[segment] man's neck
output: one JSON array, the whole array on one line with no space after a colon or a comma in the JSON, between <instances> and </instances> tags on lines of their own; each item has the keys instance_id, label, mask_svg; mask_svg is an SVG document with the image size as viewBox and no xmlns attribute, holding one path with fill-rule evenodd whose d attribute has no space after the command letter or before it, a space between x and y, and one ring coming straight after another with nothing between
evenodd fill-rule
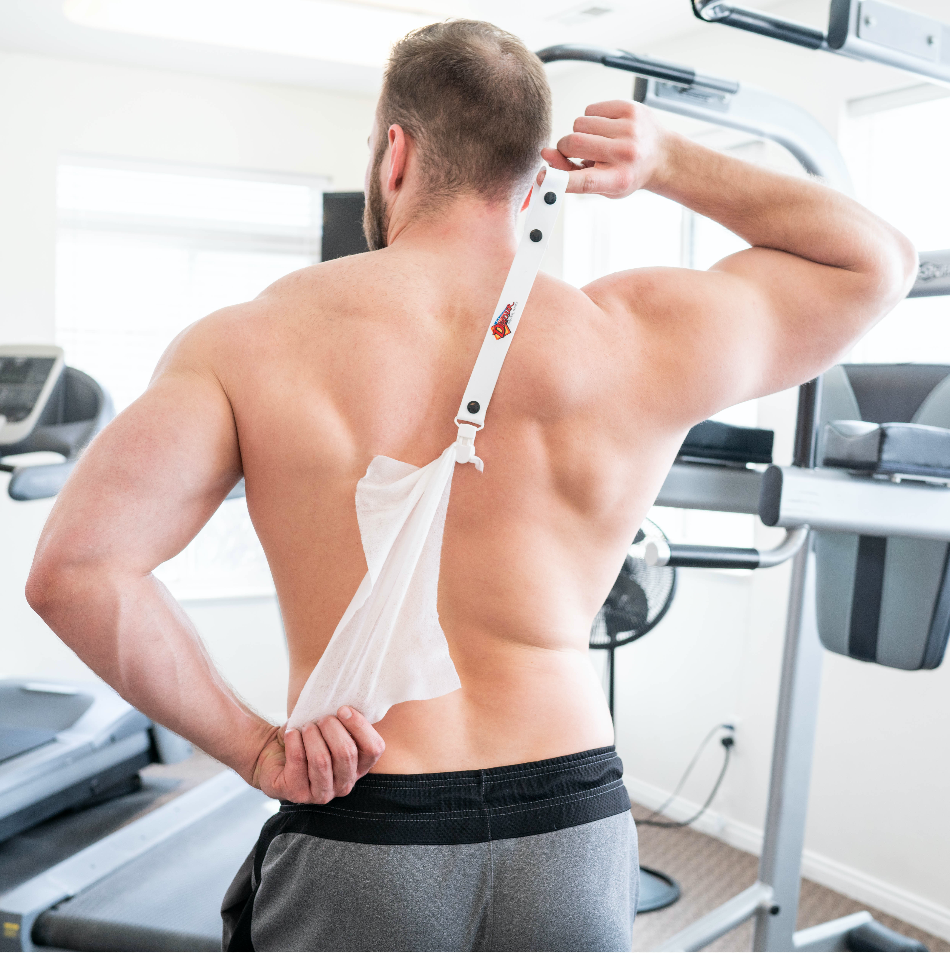
<instances>
[{"instance_id":1,"label":"man's neck","mask_svg":"<svg viewBox=\"0 0 950 953\"><path fill-rule=\"evenodd\" d=\"M423 213L394 208L390 220L388 232L388 247L410 250L451 257L477 255L477 260L488 262L496 259L509 262L516 249L517 243L515 232L516 208L506 201L488 202L472 197L459 197L435 209Z\"/></svg>"}]
</instances>

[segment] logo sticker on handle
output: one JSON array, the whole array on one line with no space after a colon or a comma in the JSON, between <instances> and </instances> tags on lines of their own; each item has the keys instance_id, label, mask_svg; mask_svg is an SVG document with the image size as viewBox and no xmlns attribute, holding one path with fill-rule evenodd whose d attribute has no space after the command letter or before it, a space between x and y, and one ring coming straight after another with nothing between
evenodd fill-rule
<instances>
[{"instance_id":1,"label":"logo sticker on handle","mask_svg":"<svg viewBox=\"0 0 950 953\"><path fill-rule=\"evenodd\" d=\"M513 315L513 310L516 306L517 302L509 303L492 325L491 330L496 340L500 340L512 333L508 322Z\"/></svg>"}]
</instances>

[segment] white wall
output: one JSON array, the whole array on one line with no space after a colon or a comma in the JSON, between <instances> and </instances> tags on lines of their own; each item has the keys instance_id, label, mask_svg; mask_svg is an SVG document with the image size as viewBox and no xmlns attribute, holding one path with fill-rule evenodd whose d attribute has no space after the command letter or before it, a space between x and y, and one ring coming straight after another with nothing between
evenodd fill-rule
<instances>
[{"instance_id":1,"label":"white wall","mask_svg":"<svg viewBox=\"0 0 950 953\"><path fill-rule=\"evenodd\" d=\"M933 672L905 673L826 654L806 842L805 875L950 939L950 740L950 663ZM618 654L618 744L632 794L649 806L658 806L672 789L703 736L717 721L739 721L732 768L704 828L743 849L758 851L764 820L789 574L788 566L745 576L690 570L681 571L677 602L656 631ZM610 43L767 89L805 106L836 136L846 100L921 82L917 77L710 25L677 39L643 49L634 37L614 37ZM631 95L631 77L592 65L565 70L555 81L556 137L564 134L588 102ZM796 395L788 392L759 402L759 424L777 430L778 461L789 460ZM721 764L721 748L712 745L671 813L682 818L705 799ZM780 5L773 12L822 27L828 0ZM759 545L774 542L775 532L759 528ZM662 121L673 126L681 122L663 113ZM942 15L937 4L930 4L932 16Z\"/></svg>"},{"instance_id":2,"label":"white wall","mask_svg":"<svg viewBox=\"0 0 950 953\"><path fill-rule=\"evenodd\" d=\"M376 100L316 90L64 60L25 54L0 52L0 343L53 341L56 219L55 171L59 155L66 153L166 161L238 169L326 175L335 189L361 189L368 135ZM22 592L36 540L52 502L13 503L5 493L5 477L0 483L0 678L41 673L47 677L80 677L86 670L27 606ZM286 662L279 616L274 598L191 603L186 606L227 677L261 711L278 716L285 708Z\"/></svg>"}]
</instances>

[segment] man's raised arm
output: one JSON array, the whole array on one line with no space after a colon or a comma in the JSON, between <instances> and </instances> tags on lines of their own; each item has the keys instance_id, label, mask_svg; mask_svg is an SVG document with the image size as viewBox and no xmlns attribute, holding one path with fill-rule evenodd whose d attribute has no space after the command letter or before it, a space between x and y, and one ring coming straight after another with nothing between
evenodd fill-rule
<instances>
[{"instance_id":1,"label":"man's raised arm","mask_svg":"<svg viewBox=\"0 0 950 953\"><path fill-rule=\"evenodd\" d=\"M707 272L680 269L650 268L618 273L594 282L583 290L608 313L632 316L656 379L667 379L677 387L676 401L668 401L672 422L685 427L725 407L797 384L823 371L906 295L916 270L916 252L903 235L853 200L816 182L776 173L718 153L658 126L648 108L625 100L593 104L574 124L574 131L542 154L553 167L572 170L568 191L621 198L643 187L724 225L754 247L724 258Z\"/></svg>"},{"instance_id":2,"label":"man's raised arm","mask_svg":"<svg viewBox=\"0 0 950 953\"><path fill-rule=\"evenodd\" d=\"M335 717L285 734L248 708L218 674L188 616L151 571L182 550L204 525L243 473L232 406L209 360L221 331L221 317L213 316L187 330L168 348L145 394L111 423L86 451L56 503L41 537L27 585L28 602L91 669L145 714L188 739L272 796L322 803L349 790L382 753L382 740L359 713L341 709L346 725Z\"/></svg>"}]
</instances>

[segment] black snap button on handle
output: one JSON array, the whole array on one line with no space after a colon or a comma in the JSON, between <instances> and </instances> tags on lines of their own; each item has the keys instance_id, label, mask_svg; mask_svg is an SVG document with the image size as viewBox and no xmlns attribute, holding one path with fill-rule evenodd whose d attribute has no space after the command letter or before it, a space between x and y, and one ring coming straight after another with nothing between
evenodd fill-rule
<instances>
[{"instance_id":1,"label":"black snap button on handle","mask_svg":"<svg viewBox=\"0 0 950 953\"><path fill-rule=\"evenodd\" d=\"M467 405L467 409L469 413L476 414L480 411L480 404L476 401L472 400Z\"/></svg>"},{"instance_id":2,"label":"black snap button on handle","mask_svg":"<svg viewBox=\"0 0 950 953\"><path fill-rule=\"evenodd\" d=\"M548 191L544 196L544 200L546 204L551 205L555 204L557 197L554 192Z\"/></svg>"},{"instance_id":3,"label":"black snap button on handle","mask_svg":"<svg viewBox=\"0 0 950 953\"><path fill-rule=\"evenodd\" d=\"M540 242L543 236L541 231L538 229L533 229L530 233L529 238L534 242Z\"/></svg>"}]
</instances>

